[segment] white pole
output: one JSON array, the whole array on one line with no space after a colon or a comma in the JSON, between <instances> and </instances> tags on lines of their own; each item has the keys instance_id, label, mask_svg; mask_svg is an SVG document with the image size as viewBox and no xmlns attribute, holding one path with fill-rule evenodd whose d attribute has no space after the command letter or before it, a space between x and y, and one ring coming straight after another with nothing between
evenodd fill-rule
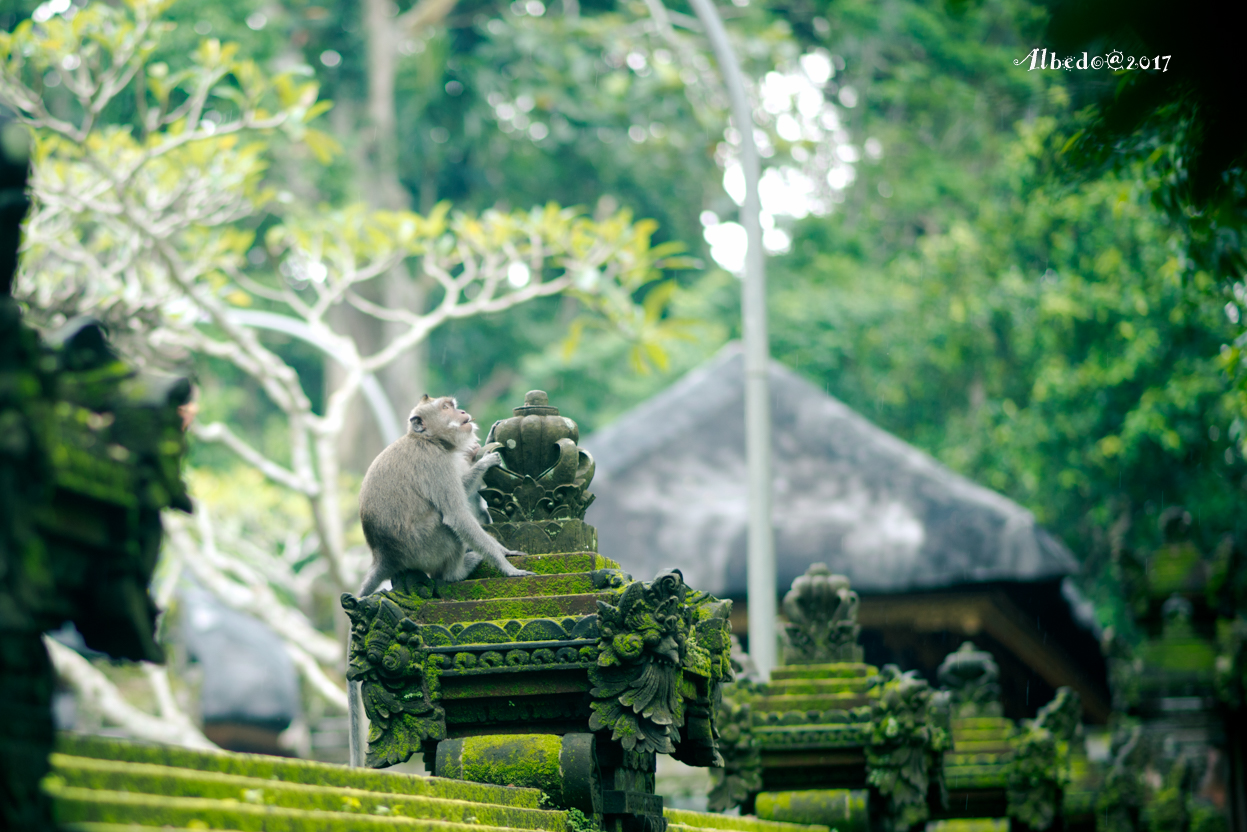
<instances>
[{"instance_id":1,"label":"white pole","mask_svg":"<svg viewBox=\"0 0 1247 832\"><path fill-rule=\"evenodd\" d=\"M748 489L748 620L749 652L759 673L766 679L777 662L776 622L777 580L771 510L771 436L768 380L769 346L767 329L765 257L762 245L759 190L760 164L753 134L754 123L742 73L713 0L689 0L702 23L719 64L731 102L733 120L740 135L740 160L747 189L740 216L748 237L742 293L742 310L744 345L746 445Z\"/></svg>"}]
</instances>

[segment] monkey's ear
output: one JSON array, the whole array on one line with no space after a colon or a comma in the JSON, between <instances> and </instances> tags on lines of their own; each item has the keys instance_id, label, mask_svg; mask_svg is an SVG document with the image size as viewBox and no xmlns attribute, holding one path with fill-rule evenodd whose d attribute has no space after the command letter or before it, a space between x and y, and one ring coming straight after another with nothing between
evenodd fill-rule
<instances>
[{"instance_id":1,"label":"monkey's ear","mask_svg":"<svg viewBox=\"0 0 1247 832\"><path fill-rule=\"evenodd\" d=\"M413 431L418 433L425 432L424 422L422 417L414 413L410 416L409 421Z\"/></svg>"}]
</instances>

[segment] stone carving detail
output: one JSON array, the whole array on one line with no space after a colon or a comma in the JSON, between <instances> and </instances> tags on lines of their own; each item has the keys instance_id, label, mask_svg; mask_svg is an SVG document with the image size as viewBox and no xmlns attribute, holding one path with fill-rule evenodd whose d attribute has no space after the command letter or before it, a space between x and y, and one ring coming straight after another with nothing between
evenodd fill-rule
<instances>
[{"instance_id":1,"label":"stone carving detail","mask_svg":"<svg viewBox=\"0 0 1247 832\"><path fill-rule=\"evenodd\" d=\"M1002 716L1001 695L998 666L989 652L977 650L973 642L965 642L954 652L947 656L938 671L938 680L941 686L951 692L953 708L958 717Z\"/></svg>"},{"instance_id":2,"label":"stone carving detail","mask_svg":"<svg viewBox=\"0 0 1247 832\"><path fill-rule=\"evenodd\" d=\"M732 678L724 626L730 606L699 593L689 604L687 588L678 569L661 573L653 582L634 582L628 585L615 605L598 600L601 630L600 649L596 666L589 670L593 701L590 730L609 730L626 752L675 754L684 758L708 755L722 765L715 748L714 703L720 682ZM698 724L686 724L686 711Z\"/></svg>"},{"instance_id":3,"label":"stone carving detail","mask_svg":"<svg viewBox=\"0 0 1247 832\"><path fill-rule=\"evenodd\" d=\"M947 801L942 778L942 754L951 746L947 702L943 696L933 691L928 683L914 671L902 674L895 665L887 665L872 681L872 687L878 689L879 695L872 707L871 733L866 750L869 782L883 798L882 815L883 828L888 832L906 831L929 817L928 794L934 789L941 802Z\"/></svg>"},{"instance_id":4,"label":"stone carving detail","mask_svg":"<svg viewBox=\"0 0 1247 832\"><path fill-rule=\"evenodd\" d=\"M851 590L847 577L832 574L825 564L812 564L803 575L797 578L783 600L783 609L789 621L784 630L784 664L817 664L839 662L860 662L863 656L862 649L857 643L860 628L857 622L858 595Z\"/></svg>"},{"instance_id":5,"label":"stone carving detail","mask_svg":"<svg viewBox=\"0 0 1247 832\"><path fill-rule=\"evenodd\" d=\"M438 703L437 675L444 656L430 655L419 632L419 625L409 616L414 610L401 608L388 591L356 599L348 593L342 596L342 604L352 624L352 643L347 679L362 682L362 698L370 724L367 766L382 767L406 761L423 741L445 739L445 712ZM410 606L414 601L416 608L424 601L418 596L404 595L403 600Z\"/></svg>"},{"instance_id":6,"label":"stone carving detail","mask_svg":"<svg viewBox=\"0 0 1247 832\"><path fill-rule=\"evenodd\" d=\"M1015 742L1015 752L1009 766L1007 794L1009 815L1030 829L1046 830L1051 828L1060 811L1061 792L1072 779L1069 756L1070 745L1081 730L1081 704L1079 696L1068 687L1061 687L1052 701L1039 710L1036 719L1024 722L1021 736Z\"/></svg>"},{"instance_id":7,"label":"stone carving detail","mask_svg":"<svg viewBox=\"0 0 1247 832\"><path fill-rule=\"evenodd\" d=\"M487 503L493 523L514 523L553 520L583 520L585 512L594 499L586 490L594 475L595 464L590 454L577 446L579 432L575 421L559 415L558 408L549 405L547 394L542 391L530 391L526 396L524 405L513 409L514 417L494 423L486 440L485 451L499 451L506 465L492 468L485 476L486 488L481 492Z\"/></svg>"}]
</instances>

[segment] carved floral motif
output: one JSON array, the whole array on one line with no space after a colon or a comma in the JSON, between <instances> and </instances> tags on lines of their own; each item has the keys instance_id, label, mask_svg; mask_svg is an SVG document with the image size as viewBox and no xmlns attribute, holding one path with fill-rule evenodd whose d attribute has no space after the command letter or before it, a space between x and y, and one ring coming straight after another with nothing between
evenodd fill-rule
<instances>
[{"instance_id":1,"label":"carved floral motif","mask_svg":"<svg viewBox=\"0 0 1247 832\"><path fill-rule=\"evenodd\" d=\"M589 670L593 700L590 730L606 730L630 752L674 754L687 761L705 759L700 765L723 764L716 749L715 706L721 681L731 679L725 625L730 606L698 592L691 599L678 569L662 573L652 582L631 582L619 597L617 605L598 600L601 639L597 665Z\"/></svg>"},{"instance_id":2,"label":"carved floral motif","mask_svg":"<svg viewBox=\"0 0 1247 832\"><path fill-rule=\"evenodd\" d=\"M367 764L371 767L384 767L407 760L423 741L445 739L445 712L437 702L435 674L427 672L429 664L440 666L441 655L431 657L419 633L419 625L386 592L357 598L347 593L342 596L342 605L352 623L352 643L347 679L361 682L362 699L370 724Z\"/></svg>"}]
</instances>

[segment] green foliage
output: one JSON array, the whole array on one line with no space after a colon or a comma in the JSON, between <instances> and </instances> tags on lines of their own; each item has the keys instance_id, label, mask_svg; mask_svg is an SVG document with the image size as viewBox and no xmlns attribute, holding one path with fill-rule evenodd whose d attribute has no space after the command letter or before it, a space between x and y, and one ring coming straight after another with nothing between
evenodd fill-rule
<instances>
[{"instance_id":1,"label":"green foliage","mask_svg":"<svg viewBox=\"0 0 1247 832\"><path fill-rule=\"evenodd\" d=\"M567 826L568 832L601 832L601 828L596 819L586 815L581 810L572 808L567 811Z\"/></svg>"},{"instance_id":2,"label":"green foliage","mask_svg":"<svg viewBox=\"0 0 1247 832\"><path fill-rule=\"evenodd\" d=\"M1237 332L1219 283L1186 252L1183 231L1151 203L1153 179L1138 166L1083 182L1077 190L1052 182L1050 146L1065 137L1054 118L1068 112L1064 77L1011 70L1019 48L1038 35L1043 13L1027 4L972 4L951 13L943 3L893 2L887 15L854 3L830 6L828 47L848 63L835 81L855 87L861 102L847 123L854 136L879 138L883 158L865 161L841 211L797 225L791 253L770 261L773 353L878 424L929 451L951 467L1027 506L1088 565L1082 582L1097 603L1102 621L1130 632L1118 589L1123 573L1160 542L1156 521L1165 505L1184 504L1196 515L1196 545L1209 552L1233 531L1243 503L1243 461L1234 424L1240 406L1230 394L1221 365L1238 366L1232 342Z\"/></svg>"}]
</instances>

